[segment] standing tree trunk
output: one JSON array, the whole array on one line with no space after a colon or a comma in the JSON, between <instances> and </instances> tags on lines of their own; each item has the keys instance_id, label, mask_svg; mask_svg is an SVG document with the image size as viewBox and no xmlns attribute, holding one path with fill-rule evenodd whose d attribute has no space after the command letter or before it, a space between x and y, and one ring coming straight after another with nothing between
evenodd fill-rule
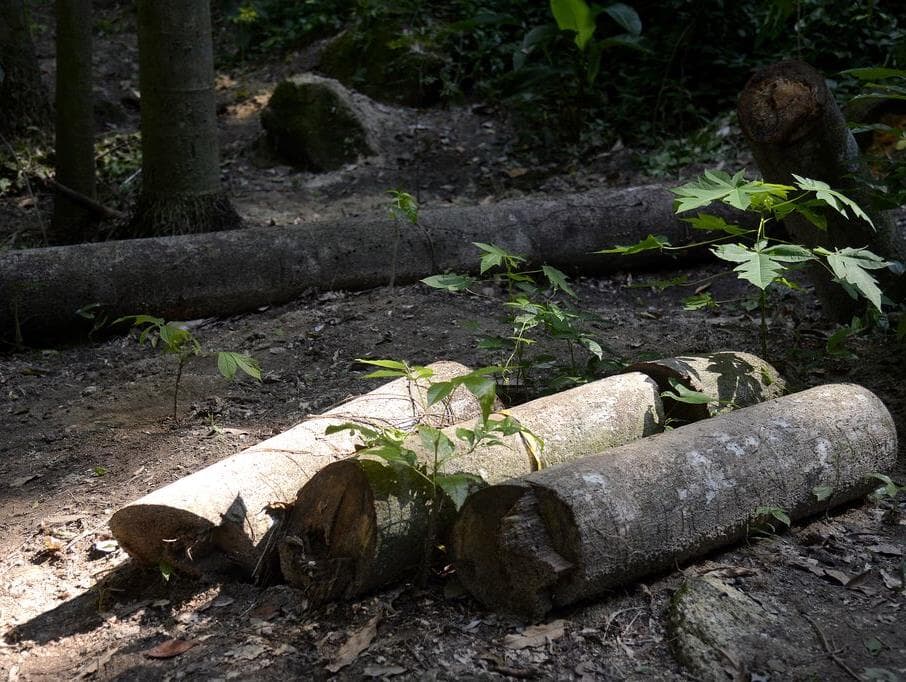
<instances>
[{"instance_id":1,"label":"standing tree trunk","mask_svg":"<svg viewBox=\"0 0 906 682\"><path fill-rule=\"evenodd\" d=\"M876 229L859 218L848 219L834 211L826 211L827 230L821 231L796 212L783 221L796 240L806 245L833 248L868 246L872 251L889 259L906 263L906 243L901 232L895 229L890 217L870 207L868 195L855 179L862 171L858 146L822 74L803 62L792 60L773 64L756 71L739 97L738 114L741 127L765 180L791 185L794 174L823 181L852 198L872 217ZM853 306L840 296L841 290L821 269L813 268L816 290L824 303L826 312L835 316L852 314Z\"/></svg>"},{"instance_id":2,"label":"standing tree trunk","mask_svg":"<svg viewBox=\"0 0 906 682\"><path fill-rule=\"evenodd\" d=\"M142 152L142 192L132 219L123 236L135 237L206 232L235 228L240 220L221 188L214 91L213 49L209 0L140 0L137 4L140 72Z\"/></svg>"},{"instance_id":3,"label":"standing tree trunk","mask_svg":"<svg viewBox=\"0 0 906 682\"><path fill-rule=\"evenodd\" d=\"M49 121L49 106L30 35L23 0L0 0L0 134L7 136L19 134L29 126L44 127Z\"/></svg>"},{"instance_id":4,"label":"standing tree trunk","mask_svg":"<svg viewBox=\"0 0 906 682\"><path fill-rule=\"evenodd\" d=\"M92 91L92 0L56 0L56 101L55 150L56 182L91 199L95 197L94 119ZM54 244L77 243L91 240L94 214L87 206L58 191L54 197L54 210L49 241Z\"/></svg>"}]
</instances>

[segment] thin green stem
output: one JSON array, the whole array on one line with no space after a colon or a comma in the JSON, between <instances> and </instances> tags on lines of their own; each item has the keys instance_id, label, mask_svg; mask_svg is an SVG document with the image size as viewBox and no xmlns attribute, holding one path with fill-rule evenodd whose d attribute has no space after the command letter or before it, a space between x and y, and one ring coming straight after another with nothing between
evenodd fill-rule
<instances>
[{"instance_id":1,"label":"thin green stem","mask_svg":"<svg viewBox=\"0 0 906 682\"><path fill-rule=\"evenodd\" d=\"M760 292L759 300L760 314L760 336L762 357L767 358L767 332L766 309L766 291L762 289Z\"/></svg>"}]
</instances>

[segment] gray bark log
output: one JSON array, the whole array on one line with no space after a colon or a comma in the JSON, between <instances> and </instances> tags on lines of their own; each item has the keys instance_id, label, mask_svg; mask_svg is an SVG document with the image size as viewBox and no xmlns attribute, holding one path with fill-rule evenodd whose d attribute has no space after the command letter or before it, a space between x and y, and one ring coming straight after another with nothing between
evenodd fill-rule
<instances>
[{"instance_id":1,"label":"gray bark log","mask_svg":"<svg viewBox=\"0 0 906 682\"><path fill-rule=\"evenodd\" d=\"M58 183L91 199L95 199L95 184L94 114L92 91L92 35L93 23L92 0L57 0L55 5L57 26L56 43L57 70L56 77L55 174ZM54 209L49 239L54 244L78 243L91 240L93 219L97 214L85 205L63 192L57 191L54 197Z\"/></svg>"},{"instance_id":2,"label":"gray bark log","mask_svg":"<svg viewBox=\"0 0 906 682\"><path fill-rule=\"evenodd\" d=\"M17 325L26 340L66 334L90 325L75 312L88 304L101 304L98 314L113 319L125 315L145 313L176 320L244 312L266 304L286 302L309 289L361 289L389 283L398 225L384 214L292 226L264 227L208 234L121 241L0 253L0 326L11 338ZM417 227L404 227L397 246L396 283L405 283L446 271L476 271L479 254L472 241L488 242L527 256L532 263L546 263L573 272L595 273L676 263L674 258L650 251L631 257L592 254L596 250L617 244L632 244L653 232L666 234L674 244L689 242L691 229L672 213L672 195L660 185L619 189L604 189L552 199L526 198L485 206L423 210Z\"/></svg>"},{"instance_id":3,"label":"gray bark log","mask_svg":"<svg viewBox=\"0 0 906 682\"><path fill-rule=\"evenodd\" d=\"M345 432L325 436L327 426L354 420L377 427L388 425L406 429L425 419L439 427L476 416L480 412L476 400L462 388L446 409L438 405L425 412L426 385L412 385L407 379L398 379L308 420L286 431L155 491L120 509L111 518L110 525L113 535L127 552L142 563L155 564L163 560L189 573L197 572L200 560L215 554L214 564L223 556L249 576L267 544L266 536L273 521L267 509L294 501L300 487L323 466L353 454L358 441ZM465 373L469 370L458 363L441 362L430 365L438 381Z\"/></svg>"},{"instance_id":4,"label":"gray bark log","mask_svg":"<svg viewBox=\"0 0 906 682\"><path fill-rule=\"evenodd\" d=\"M372 461L351 459L326 466L301 489L287 523L286 536L279 548L282 575L289 583L304 590L308 600L314 603L357 596L415 571L422 562L429 533L430 487L415 474ZM441 469L445 473L466 472L480 476L488 485L537 470L537 456L546 467L642 438L663 428L663 412L656 384L641 373L634 372L604 379L520 405L504 412L545 442L541 453L532 453L520 435L501 438L502 445L481 446L472 452L451 460ZM416 452L422 463L430 468L433 457L414 437L404 445ZM441 514L436 521L436 538L443 539L453 521L453 514ZM456 443L455 427L447 428L447 436Z\"/></svg>"},{"instance_id":5,"label":"gray bark log","mask_svg":"<svg viewBox=\"0 0 906 682\"><path fill-rule=\"evenodd\" d=\"M470 592L489 607L538 618L551 609L603 594L608 590L744 538L760 507L781 507L795 520L861 497L877 485L868 476L893 466L897 456L897 434L892 418L882 402L868 390L851 384L822 386L692 424L596 455L481 490L467 499L453 533L453 549L459 577ZM820 502L813 490L824 485L832 489L830 498Z\"/></svg>"}]
</instances>

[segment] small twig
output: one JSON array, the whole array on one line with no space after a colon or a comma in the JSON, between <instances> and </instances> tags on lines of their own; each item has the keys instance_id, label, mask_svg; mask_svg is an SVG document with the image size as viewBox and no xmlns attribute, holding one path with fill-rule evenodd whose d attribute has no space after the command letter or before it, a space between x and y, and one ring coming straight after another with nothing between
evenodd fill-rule
<instances>
[{"instance_id":1,"label":"small twig","mask_svg":"<svg viewBox=\"0 0 906 682\"><path fill-rule=\"evenodd\" d=\"M126 214L115 209L110 208L85 195L62 184L52 178L48 178L46 182L49 186L59 193L76 202L81 204L96 213L106 218L117 220L121 220L127 218Z\"/></svg>"},{"instance_id":2,"label":"small twig","mask_svg":"<svg viewBox=\"0 0 906 682\"><path fill-rule=\"evenodd\" d=\"M863 679L853 671L837 654L841 651L834 648L829 642L827 638L817 623L805 613L802 613L803 618L809 622L816 632L827 655L842 669L850 675L853 679L861 681Z\"/></svg>"}]
</instances>

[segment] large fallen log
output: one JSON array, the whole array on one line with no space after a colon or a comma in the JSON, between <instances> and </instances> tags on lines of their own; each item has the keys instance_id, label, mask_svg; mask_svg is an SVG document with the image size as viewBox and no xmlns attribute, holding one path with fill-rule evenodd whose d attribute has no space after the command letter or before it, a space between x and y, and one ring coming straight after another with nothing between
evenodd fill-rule
<instances>
[{"instance_id":1,"label":"large fallen log","mask_svg":"<svg viewBox=\"0 0 906 682\"><path fill-rule=\"evenodd\" d=\"M632 244L652 233L665 234L673 244L689 243L691 229L673 214L673 195L661 185L601 190L553 198L526 198L482 206L422 210L418 226L400 225L386 215L183 236L117 241L0 253L0 334L13 339L18 331L25 340L67 333L92 325L75 311L94 305L95 320L142 313L180 320L250 311L261 305L288 301L309 289L360 289L388 284L394 268L396 283L404 283L449 270L477 270L478 253L472 242L487 242L564 269L593 273L670 263L672 257L651 250L630 260L618 255L595 255L593 251L617 244Z\"/></svg>"},{"instance_id":2,"label":"large fallen log","mask_svg":"<svg viewBox=\"0 0 906 682\"><path fill-rule=\"evenodd\" d=\"M744 538L751 524L769 508L782 508L795 520L863 496L876 485L868 476L893 466L897 456L897 437L893 420L882 402L867 389L848 384L823 386L702 421L611 450L478 491L467 500L453 531L453 548L458 574L466 588L488 607L538 618L551 609L603 594L607 590Z\"/></svg>"},{"instance_id":3,"label":"large fallen log","mask_svg":"<svg viewBox=\"0 0 906 682\"><path fill-rule=\"evenodd\" d=\"M363 459L351 459L327 465L302 488L287 522L286 535L279 545L281 571L286 581L304 590L310 603L357 596L413 572L424 559L432 493L428 485L406 470ZM518 434L500 439L501 444L481 447L449 461L442 469L445 473L470 472L492 484L533 471L540 465L548 466L644 437L662 428L663 414L656 384L641 373L629 373L600 380L511 408L505 413L545 442L539 454ZM416 452L421 462L429 466L434 454L425 450L415 437L404 444ZM442 538L454 519L451 513L438 519L436 533ZM455 426L446 430L449 439L456 441Z\"/></svg>"},{"instance_id":4,"label":"large fallen log","mask_svg":"<svg viewBox=\"0 0 906 682\"><path fill-rule=\"evenodd\" d=\"M115 538L128 553L140 562L154 564L164 561L188 573L194 572L200 561L211 555L224 558L247 574L251 574L266 542L265 537L273 525L272 507L293 501L299 488L322 467L352 454L359 441L347 432L325 435L327 426L353 421L374 427L390 426L408 430L421 422L441 426L472 418L480 413L477 401L465 389L457 389L452 400L437 404L425 412L427 384L398 378L381 387L309 419L286 431L157 490L121 508L111 518L110 527ZM439 362L428 366L434 371L433 379L439 381L469 372L465 366L451 362Z\"/></svg>"},{"instance_id":5,"label":"large fallen log","mask_svg":"<svg viewBox=\"0 0 906 682\"><path fill-rule=\"evenodd\" d=\"M842 247L870 247L874 252L890 259L906 263L906 231L898 227L893 215L873 209L866 188L855 179L864 172L858 146L822 74L804 62L789 60L763 67L753 75L740 95L738 106L739 124L765 180L791 185L794 174L827 182L834 189L842 191L862 206L872 218L876 229L859 218L848 219L835 211L826 211L827 230L820 230L798 213L793 213L784 220L786 228L796 240L809 246ZM851 310L851 306L840 306L839 286L831 284L826 273L816 268L813 273L818 290L830 313L834 307Z\"/></svg>"}]
</instances>

